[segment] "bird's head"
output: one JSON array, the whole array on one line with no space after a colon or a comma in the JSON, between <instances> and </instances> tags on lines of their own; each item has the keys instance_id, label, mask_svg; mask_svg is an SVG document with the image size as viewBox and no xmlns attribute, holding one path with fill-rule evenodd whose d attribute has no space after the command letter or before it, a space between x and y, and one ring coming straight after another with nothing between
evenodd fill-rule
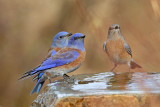
<instances>
[{"instance_id":1,"label":"bird's head","mask_svg":"<svg viewBox=\"0 0 160 107\"><path fill-rule=\"evenodd\" d=\"M63 31L62 31L58 33L54 36L52 43L51 48L55 47L62 48L66 47L68 45L69 37L73 34Z\"/></svg>"},{"instance_id":2,"label":"bird's head","mask_svg":"<svg viewBox=\"0 0 160 107\"><path fill-rule=\"evenodd\" d=\"M120 27L120 25L116 24L114 24L110 26L108 32L108 38L113 38L121 36Z\"/></svg>"},{"instance_id":3,"label":"bird's head","mask_svg":"<svg viewBox=\"0 0 160 107\"><path fill-rule=\"evenodd\" d=\"M78 49L82 51L85 51L84 45L84 41L85 35L84 35L81 33L76 33L72 35L69 41L68 46L68 47Z\"/></svg>"}]
</instances>

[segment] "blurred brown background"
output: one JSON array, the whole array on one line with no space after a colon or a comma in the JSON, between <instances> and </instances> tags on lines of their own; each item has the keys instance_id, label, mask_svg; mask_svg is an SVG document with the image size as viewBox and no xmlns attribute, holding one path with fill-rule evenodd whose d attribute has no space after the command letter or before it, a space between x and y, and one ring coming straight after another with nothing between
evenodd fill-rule
<instances>
[{"instance_id":1,"label":"blurred brown background","mask_svg":"<svg viewBox=\"0 0 160 107\"><path fill-rule=\"evenodd\" d=\"M31 79L27 79L24 81L17 81L21 74L37 66L44 58L51 44L53 36L58 32L63 30L74 33L80 32L86 35L85 42L85 46L87 53L86 59L84 65L70 75L74 74L89 73L105 72L110 70L112 66L106 55L103 51L102 46L104 41L106 40L108 27L112 24L120 24L122 33L130 45L132 49L133 53L133 58L142 66L147 70L151 72L160 72L160 54L159 56L160 50L160 2L157 0L85 0L22 0L0 0L0 50L1 48L0 57L0 100L0 106L9 107L25 107L29 106L37 94L30 96L30 93L33 88L35 84ZM45 88L43 86L42 90Z\"/></svg>"}]
</instances>

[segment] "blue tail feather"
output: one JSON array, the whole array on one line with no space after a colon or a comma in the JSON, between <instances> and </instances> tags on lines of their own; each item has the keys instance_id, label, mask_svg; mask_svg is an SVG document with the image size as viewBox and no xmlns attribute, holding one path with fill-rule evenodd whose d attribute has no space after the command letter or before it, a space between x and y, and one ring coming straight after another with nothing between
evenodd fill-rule
<instances>
[{"instance_id":1,"label":"blue tail feather","mask_svg":"<svg viewBox=\"0 0 160 107\"><path fill-rule=\"evenodd\" d=\"M45 81L41 81L41 78L44 73L40 73L39 75L38 73L38 79L36 84L31 93L31 96L34 92L38 93L39 93L39 92L43 85Z\"/></svg>"}]
</instances>

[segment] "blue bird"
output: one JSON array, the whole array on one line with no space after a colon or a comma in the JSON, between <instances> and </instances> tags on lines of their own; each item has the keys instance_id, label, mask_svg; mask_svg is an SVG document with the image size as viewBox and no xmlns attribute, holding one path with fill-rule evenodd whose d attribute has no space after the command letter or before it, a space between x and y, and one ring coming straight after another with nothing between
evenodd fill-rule
<instances>
[{"instance_id":1,"label":"blue bird","mask_svg":"<svg viewBox=\"0 0 160 107\"><path fill-rule=\"evenodd\" d=\"M85 35L84 35L80 33L75 33L71 38L68 43L67 47L64 48L57 52L55 55L51 56L44 61L41 65L34 69L30 71L25 73L23 77L20 78L20 79L25 77L32 76L39 73L44 73L42 77L40 78L39 82L45 81L47 79L56 78L54 77L63 76L64 78L69 77L66 74L75 70L79 68L82 64L85 59L86 51L85 53L84 42ZM32 95L32 92L31 93Z\"/></svg>"},{"instance_id":2,"label":"blue bird","mask_svg":"<svg viewBox=\"0 0 160 107\"><path fill-rule=\"evenodd\" d=\"M48 52L48 56L47 54L46 59L54 55L55 54L57 54L55 53L68 45L68 43L69 37L73 34L63 31L62 31L58 33L54 36L51 47ZM45 81L40 81L42 77L44 74L45 73L41 72L37 74L33 79L33 80L37 80L37 82L34 88L31 93L32 95L35 91L36 92L38 93L42 87ZM31 71L27 72L20 78L20 79L24 78L28 76L30 76L26 74L30 72Z\"/></svg>"}]
</instances>

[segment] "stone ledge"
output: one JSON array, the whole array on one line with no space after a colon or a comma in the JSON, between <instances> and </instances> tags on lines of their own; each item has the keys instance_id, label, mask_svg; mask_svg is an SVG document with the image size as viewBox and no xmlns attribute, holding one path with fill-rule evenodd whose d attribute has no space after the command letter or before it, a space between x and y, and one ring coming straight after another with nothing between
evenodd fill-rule
<instances>
[{"instance_id":1,"label":"stone ledge","mask_svg":"<svg viewBox=\"0 0 160 107\"><path fill-rule=\"evenodd\" d=\"M153 103L151 99L157 99L160 95L141 95L137 96L133 95L102 95L100 96L92 96L76 97L72 97L64 98L59 101L55 104L56 106L57 107L85 107L83 106L88 107L114 107L112 106L117 107L148 107L149 105L152 106L152 105L150 104ZM153 107L155 107L155 105L153 105ZM157 103L155 101L156 105ZM157 106L158 107L158 104Z\"/></svg>"},{"instance_id":2,"label":"stone ledge","mask_svg":"<svg viewBox=\"0 0 160 107\"><path fill-rule=\"evenodd\" d=\"M108 107L106 106L113 107L160 107L160 74L158 73L135 73L131 72L127 73L120 73L104 72L106 73L92 74L88 74L72 76L72 78L76 78L76 80L74 84L69 84L66 82L62 80L58 80L53 83L47 85L46 89L40 94L38 96L33 102L31 106L36 107L48 106L53 107L53 106L60 107L98 107L96 106L103 107Z\"/></svg>"}]
</instances>

